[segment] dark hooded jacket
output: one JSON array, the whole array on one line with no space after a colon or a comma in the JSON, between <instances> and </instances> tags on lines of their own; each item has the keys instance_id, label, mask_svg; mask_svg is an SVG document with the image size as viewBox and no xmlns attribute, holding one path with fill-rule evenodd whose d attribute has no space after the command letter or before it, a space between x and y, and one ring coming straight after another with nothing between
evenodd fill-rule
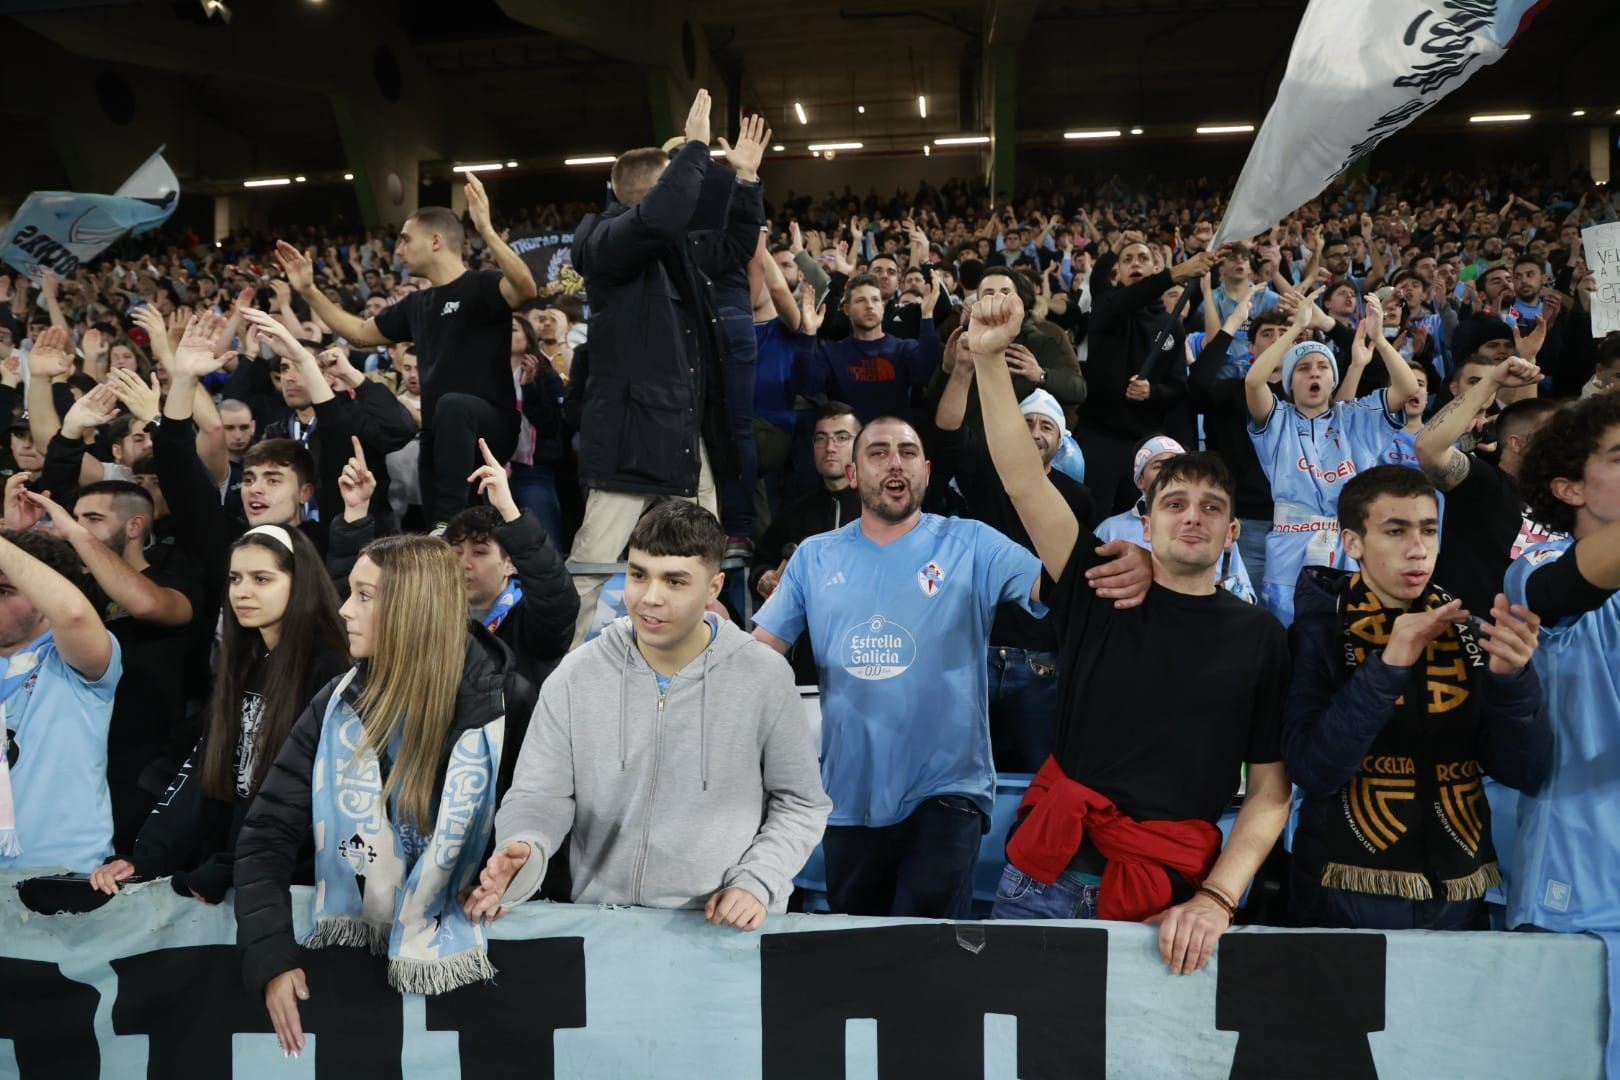
<instances>
[{"instance_id":1,"label":"dark hooded jacket","mask_svg":"<svg viewBox=\"0 0 1620 1080\"><path fill-rule=\"evenodd\" d=\"M272 978L302 965L294 936L290 888L295 862L313 828L311 783L315 758L326 713L338 681L334 679L318 694L299 719L264 780L243 824L237 842L235 869L237 941L243 952L244 985L257 995ZM461 735L504 715L505 735L495 794L497 802L510 786L517 757L539 692L525 677L510 650L478 624L468 622L464 672L457 692L455 718L445 739L436 776L433 805L439 802L450 750ZM352 704L363 689L367 664L362 660L359 673L345 691L345 700Z\"/></svg>"}]
</instances>

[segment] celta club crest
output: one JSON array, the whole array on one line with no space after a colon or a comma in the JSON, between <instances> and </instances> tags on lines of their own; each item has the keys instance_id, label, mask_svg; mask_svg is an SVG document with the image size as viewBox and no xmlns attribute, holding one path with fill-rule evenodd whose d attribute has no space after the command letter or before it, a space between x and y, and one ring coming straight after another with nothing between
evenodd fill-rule
<instances>
[{"instance_id":1,"label":"celta club crest","mask_svg":"<svg viewBox=\"0 0 1620 1080\"><path fill-rule=\"evenodd\" d=\"M936 562L931 561L918 571L917 579L919 587L924 594L931 597L937 594L943 586L944 576L943 571Z\"/></svg>"}]
</instances>

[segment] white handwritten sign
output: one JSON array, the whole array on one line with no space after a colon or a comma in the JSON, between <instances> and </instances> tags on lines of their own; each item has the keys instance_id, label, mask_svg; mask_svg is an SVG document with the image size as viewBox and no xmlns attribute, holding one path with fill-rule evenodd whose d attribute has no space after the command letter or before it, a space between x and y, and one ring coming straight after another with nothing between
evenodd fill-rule
<instances>
[{"instance_id":1,"label":"white handwritten sign","mask_svg":"<svg viewBox=\"0 0 1620 1080\"><path fill-rule=\"evenodd\" d=\"M1594 337L1602 337L1611 332L1620 331L1620 221L1586 227L1582 232L1582 244L1585 260L1596 280L1596 290L1591 301L1591 324Z\"/></svg>"}]
</instances>

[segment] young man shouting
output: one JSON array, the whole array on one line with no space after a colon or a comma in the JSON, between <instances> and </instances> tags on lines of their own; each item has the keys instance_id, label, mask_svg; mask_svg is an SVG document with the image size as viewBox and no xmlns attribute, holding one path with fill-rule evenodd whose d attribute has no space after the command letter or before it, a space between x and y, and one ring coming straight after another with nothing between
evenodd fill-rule
<instances>
[{"instance_id":1,"label":"young man shouting","mask_svg":"<svg viewBox=\"0 0 1620 1080\"><path fill-rule=\"evenodd\" d=\"M1539 712L1540 682L1530 665L1540 621L1498 593L1488 622L1474 630L1461 604L1431 582L1440 539L1436 491L1418 470L1393 465L1375 467L1353 478L1340 493L1338 512L1346 550L1361 565L1357 573L1310 566L1301 575L1291 639L1296 662L1282 729L1287 773L1305 794L1292 851L1291 919L1300 925L1387 929L1483 929L1485 891L1501 882L1482 779L1487 774L1515 789L1534 790L1551 761L1552 732Z\"/></svg>"},{"instance_id":2,"label":"young man shouting","mask_svg":"<svg viewBox=\"0 0 1620 1080\"><path fill-rule=\"evenodd\" d=\"M569 835L573 901L583 903L703 909L711 923L755 931L769 912L784 912L793 881L822 835L830 804L821 786L814 749L788 664L734 626L704 611L721 590L725 532L711 513L686 501L669 501L647 512L631 534L625 600L629 613L566 658L545 684L518 757L515 779L496 816L497 847L465 907L470 917L485 917L530 898L539 888L549 859Z\"/></svg>"},{"instance_id":3,"label":"young man shouting","mask_svg":"<svg viewBox=\"0 0 1620 1080\"><path fill-rule=\"evenodd\" d=\"M968 329L990 455L1046 572L1039 584L1059 641L1059 708L1054 752L1030 786L1008 845L1009 864L998 889L996 915L1008 918L1099 918L1160 921L1160 953L1173 972L1192 973L1207 963L1255 873L1269 854L1289 814L1290 786L1280 759L1278 733L1288 662L1284 631L1275 618L1215 587L1213 568L1236 539L1234 483L1224 464L1213 454L1182 454L1167 461L1145 495L1153 581L1140 607L1122 611L1100 600L1085 578L1096 564L1095 545L1042 467L1013 393L1004 350L1023 318L1017 297L981 297ZM1248 764L1246 797L1224 851L1217 823L1236 792L1243 763ZM1174 648L1175 678L1164 678L1165 658Z\"/></svg>"}]
</instances>

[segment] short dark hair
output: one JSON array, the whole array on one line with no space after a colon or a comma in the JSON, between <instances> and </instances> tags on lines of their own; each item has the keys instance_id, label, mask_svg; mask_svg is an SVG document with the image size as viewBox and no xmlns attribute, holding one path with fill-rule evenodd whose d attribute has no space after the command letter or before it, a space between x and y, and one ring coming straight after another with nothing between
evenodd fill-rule
<instances>
[{"instance_id":1,"label":"short dark hair","mask_svg":"<svg viewBox=\"0 0 1620 1080\"><path fill-rule=\"evenodd\" d=\"M442 538L451 545L464 542L476 543L499 543L493 532L504 523L503 517L493 506L481 505L466 508L453 515L447 524Z\"/></svg>"},{"instance_id":2,"label":"short dark hair","mask_svg":"<svg viewBox=\"0 0 1620 1080\"><path fill-rule=\"evenodd\" d=\"M854 448L858 450L862 440L872 428L886 424L900 425L912 428L913 432L917 432L917 427L910 420L894 415L882 415L862 423L862 427L855 440ZM919 443L922 437L918 434Z\"/></svg>"},{"instance_id":3,"label":"short dark hair","mask_svg":"<svg viewBox=\"0 0 1620 1080\"><path fill-rule=\"evenodd\" d=\"M155 512L154 502L149 492L139 484L129 481L115 479L93 482L78 489L74 499L79 500L89 496L102 495L111 496L115 503L132 500L140 503L140 508L131 510L131 514L143 514L150 519Z\"/></svg>"},{"instance_id":4,"label":"short dark hair","mask_svg":"<svg viewBox=\"0 0 1620 1080\"><path fill-rule=\"evenodd\" d=\"M1503 408L1496 418L1496 427L1499 441L1514 435L1522 435L1529 428L1547 416L1560 410L1562 406L1557 402L1546 398L1534 397L1514 402Z\"/></svg>"},{"instance_id":5,"label":"short dark hair","mask_svg":"<svg viewBox=\"0 0 1620 1080\"><path fill-rule=\"evenodd\" d=\"M437 206L420 207L411 216L411 220L416 220L427 232L440 234L452 251L459 255L462 249L465 233L459 217L450 209Z\"/></svg>"},{"instance_id":6,"label":"short dark hair","mask_svg":"<svg viewBox=\"0 0 1620 1080\"><path fill-rule=\"evenodd\" d=\"M723 559L727 544L727 536L719 521L711 512L692 502L673 498L654 504L638 521L629 539L628 547L656 557L696 557L717 569Z\"/></svg>"},{"instance_id":7,"label":"short dark hair","mask_svg":"<svg viewBox=\"0 0 1620 1080\"><path fill-rule=\"evenodd\" d=\"M1423 284L1423 278L1416 270L1410 269L1403 269L1395 274L1391 282L1392 286L1398 286L1404 282L1410 280L1417 281Z\"/></svg>"},{"instance_id":8,"label":"short dark hair","mask_svg":"<svg viewBox=\"0 0 1620 1080\"><path fill-rule=\"evenodd\" d=\"M964 290L970 292L975 291L979 288L986 266L976 257L975 257L959 261L957 273L958 282Z\"/></svg>"},{"instance_id":9,"label":"short dark hair","mask_svg":"<svg viewBox=\"0 0 1620 1080\"><path fill-rule=\"evenodd\" d=\"M1620 359L1620 332L1611 332L1598 342L1596 347L1595 366L1602 367L1607 366Z\"/></svg>"},{"instance_id":10,"label":"short dark hair","mask_svg":"<svg viewBox=\"0 0 1620 1080\"><path fill-rule=\"evenodd\" d=\"M856 417L857 429L861 425L853 406L843 402L829 399L819 410L815 418L817 422L824 420L848 416Z\"/></svg>"},{"instance_id":11,"label":"short dark hair","mask_svg":"<svg viewBox=\"0 0 1620 1080\"><path fill-rule=\"evenodd\" d=\"M1604 393L1582 399L1552 415L1529 444L1521 469L1520 486L1533 518L1558 532L1573 533L1577 516L1574 507L1560 499L1552 492L1551 485L1557 479L1579 480L1583 475L1587 460L1601 448L1601 439L1609 428L1620 424L1620 394Z\"/></svg>"},{"instance_id":12,"label":"short dark hair","mask_svg":"<svg viewBox=\"0 0 1620 1080\"><path fill-rule=\"evenodd\" d=\"M278 438L263 440L255 444L244 453L242 463L244 469L267 465L273 465L293 469L301 485L315 483L316 471L312 455L307 448L292 439Z\"/></svg>"},{"instance_id":13,"label":"short dark hair","mask_svg":"<svg viewBox=\"0 0 1620 1080\"><path fill-rule=\"evenodd\" d=\"M1026 312L1032 316L1035 302L1035 291L1025 274L1008 266L991 266L984 269L978 288L982 289L986 280L995 277L1003 277L1010 281Z\"/></svg>"},{"instance_id":14,"label":"short dark hair","mask_svg":"<svg viewBox=\"0 0 1620 1080\"><path fill-rule=\"evenodd\" d=\"M1350 479L1340 491L1338 513L1341 531L1364 533L1370 505L1378 498L1386 495L1398 498L1425 496L1438 500L1434 487L1421 470L1399 465L1379 465L1361 472Z\"/></svg>"},{"instance_id":15,"label":"short dark hair","mask_svg":"<svg viewBox=\"0 0 1620 1080\"><path fill-rule=\"evenodd\" d=\"M898 258L894 254L880 251L869 261L868 265L870 266L881 260L887 260L895 264L896 268L899 268Z\"/></svg>"},{"instance_id":16,"label":"short dark hair","mask_svg":"<svg viewBox=\"0 0 1620 1080\"><path fill-rule=\"evenodd\" d=\"M1146 505L1151 509L1160 493L1172 482L1205 482L1221 489L1227 495L1229 516L1236 518L1236 485L1228 466L1218 453L1201 451L1176 455L1166 460L1155 479L1145 493Z\"/></svg>"},{"instance_id":17,"label":"short dark hair","mask_svg":"<svg viewBox=\"0 0 1620 1080\"><path fill-rule=\"evenodd\" d=\"M1513 264L1513 269L1516 271L1520 265L1532 265L1540 272L1544 272L1544 267L1542 261L1530 255L1524 254L1517 258Z\"/></svg>"},{"instance_id":18,"label":"short dark hair","mask_svg":"<svg viewBox=\"0 0 1620 1080\"><path fill-rule=\"evenodd\" d=\"M655 147L645 147L627 151L616 158L610 173L610 184L616 196L623 202L628 194L635 193L638 198L646 192L638 189L645 187L650 189L653 180L669 162L670 158L662 149Z\"/></svg>"},{"instance_id":19,"label":"short dark hair","mask_svg":"<svg viewBox=\"0 0 1620 1080\"><path fill-rule=\"evenodd\" d=\"M1261 328L1268 326L1277 326L1285 328L1291 325L1294 317L1278 306L1256 314L1250 319L1247 329L1248 335L1252 340Z\"/></svg>"},{"instance_id":20,"label":"short dark hair","mask_svg":"<svg viewBox=\"0 0 1620 1080\"><path fill-rule=\"evenodd\" d=\"M846 282L842 296L847 300L854 290L861 287L871 287L881 292L881 286L875 275L863 272L855 275Z\"/></svg>"},{"instance_id":21,"label":"short dark hair","mask_svg":"<svg viewBox=\"0 0 1620 1080\"><path fill-rule=\"evenodd\" d=\"M40 532L4 529L0 535L27 554L60 574L83 591L83 566L72 546L65 541Z\"/></svg>"},{"instance_id":22,"label":"short dark hair","mask_svg":"<svg viewBox=\"0 0 1620 1080\"><path fill-rule=\"evenodd\" d=\"M145 423L131 414L125 413L114 418L107 426L106 435L108 444L115 444L130 436L134 427L138 423Z\"/></svg>"}]
</instances>

